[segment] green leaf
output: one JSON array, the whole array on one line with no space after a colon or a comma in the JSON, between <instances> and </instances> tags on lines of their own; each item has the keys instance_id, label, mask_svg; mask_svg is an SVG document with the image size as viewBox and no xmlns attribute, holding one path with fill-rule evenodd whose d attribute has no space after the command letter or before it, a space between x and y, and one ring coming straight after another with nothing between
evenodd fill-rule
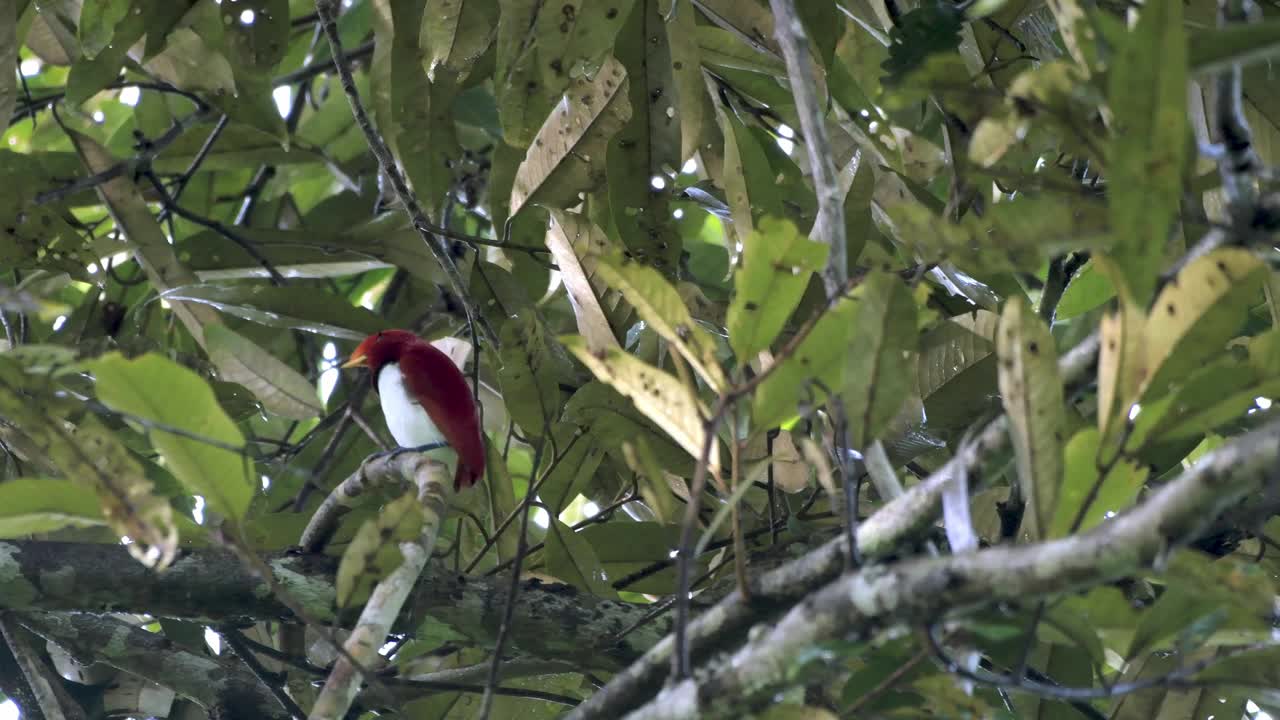
<instances>
[{"instance_id":1,"label":"green leaf","mask_svg":"<svg viewBox=\"0 0 1280 720\"><path fill-rule=\"evenodd\" d=\"M365 308L352 305L342 298L313 287L221 283L180 286L161 293L160 298L170 302L179 301L208 305L222 312L270 327L295 329L338 338L360 341L370 334L390 328L386 320Z\"/></svg>"},{"instance_id":2,"label":"green leaf","mask_svg":"<svg viewBox=\"0 0 1280 720\"><path fill-rule=\"evenodd\" d=\"M546 537L546 566L549 573L567 583L601 597L615 597L616 593L613 589L597 555L588 540L555 518L551 518Z\"/></svg>"},{"instance_id":3,"label":"green leaf","mask_svg":"<svg viewBox=\"0 0 1280 720\"><path fill-rule=\"evenodd\" d=\"M0 483L0 538L20 538L33 534L50 532L66 527L86 527L106 524L96 496L85 492L84 484L70 480L50 478L17 478Z\"/></svg>"},{"instance_id":4,"label":"green leaf","mask_svg":"<svg viewBox=\"0 0 1280 720\"><path fill-rule=\"evenodd\" d=\"M817 404L826 397L827 390L834 390L840 387L845 370L845 360L849 351L854 318L858 315L855 301L847 298L841 300L824 314L790 357L780 360L781 364L762 382L755 394L752 413L755 425L762 429L775 427L796 415L801 401L807 406Z\"/></svg>"},{"instance_id":5,"label":"green leaf","mask_svg":"<svg viewBox=\"0 0 1280 720\"><path fill-rule=\"evenodd\" d=\"M1022 497L1025 507L1021 532L1033 542L1047 537L1063 476L1063 446L1066 420L1062 384L1058 374L1055 342L1047 325L1023 298L1015 297L1005 305L997 335L997 354L999 358L999 385L1009 419Z\"/></svg>"},{"instance_id":6,"label":"green leaf","mask_svg":"<svg viewBox=\"0 0 1280 720\"><path fill-rule=\"evenodd\" d=\"M734 233L743 244L756 229L756 218L762 216L784 218L784 207L776 185L775 177L767 158L757 139L730 110L720 107L719 114L724 140L723 176L721 182L732 216Z\"/></svg>"},{"instance_id":7,"label":"green leaf","mask_svg":"<svg viewBox=\"0 0 1280 720\"><path fill-rule=\"evenodd\" d=\"M873 272L853 291L852 333L847 346L842 388L841 392L850 426L852 448L863 449L880 436L904 405L912 388L909 376L902 370L914 364L917 345L916 302L902 281L892 274Z\"/></svg>"},{"instance_id":8,"label":"green leaf","mask_svg":"<svg viewBox=\"0 0 1280 720\"><path fill-rule=\"evenodd\" d=\"M1059 320L1067 320L1084 314L1101 306L1116 295L1114 289L1104 273L1100 272L1094 262L1088 262L1071 281L1057 306L1055 316Z\"/></svg>"},{"instance_id":9,"label":"green leaf","mask_svg":"<svg viewBox=\"0 0 1280 720\"><path fill-rule=\"evenodd\" d=\"M1108 97L1114 120L1114 135L1108 150L1108 197L1112 231L1117 242L1112 254L1136 303L1145 304L1151 296L1165 255L1164 251L1169 229L1181 201L1183 168L1187 160L1187 48L1183 27L1183 3L1173 2L1145 4L1134 27L1111 67Z\"/></svg>"},{"instance_id":10,"label":"green leaf","mask_svg":"<svg viewBox=\"0 0 1280 720\"><path fill-rule=\"evenodd\" d=\"M918 389L923 400L930 429L963 429L972 424L975 409L988 407L990 398L998 394L997 364L994 341L999 315L985 310L979 310L950 319L927 332L921 337L917 367Z\"/></svg>"},{"instance_id":11,"label":"green leaf","mask_svg":"<svg viewBox=\"0 0 1280 720\"><path fill-rule=\"evenodd\" d=\"M247 510L254 491L251 461L236 450L244 446L244 436L218 404L211 387L197 373L153 352L129 361L119 353L111 353L88 363L96 379L95 390L98 397L107 406L131 416L183 431L181 435L158 427L145 428L153 446L165 460L165 465L192 493L204 496L212 509L233 521L241 519Z\"/></svg>"},{"instance_id":12,"label":"green leaf","mask_svg":"<svg viewBox=\"0 0 1280 720\"><path fill-rule=\"evenodd\" d=\"M338 608L352 607L365 601L378 582L385 578L402 564L404 558L398 544L417 540L423 528L425 516L415 492L411 491L384 506L376 516L363 523L344 552L335 578L336 590L335 602Z\"/></svg>"},{"instance_id":13,"label":"green leaf","mask_svg":"<svg viewBox=\"0 0 1280 720\"><path fill-rule=\"evenodd\" d=\"M678 290L653 268L612 256L601 258L596 270L608 285L620 291L649 327L670 343L714 391L721 392L729 385L716 355L716 343L708 332L692 318Z\"/></svg>"},{"instance_id":14,"label":"green leaf","mask_svg":"<svg viewBox=\"0 0 1280 720\"><path fill-rule=\"evenodd\" d=\"M735 274L735 293L728 310L727 319L730 344L740 365L752 361L757 353L768 348L781 330L802 296L811 276L825 265L828 250L826 246L802 236L793 224L785 220L767 218L745 240L741 266Z\"/></svg>"},{"instance_id":15,"label":"green leaf","mask_svg":"<svg viewBox=\"0 0 1280 720\"><path fill-rule=\"evenodd\" d=\"M499 3L495 0L427 0L420 32L419 44L428 54L424 64L428 68L440 66L464 79L476 62L492 43L499 12Z\"/></svg>"},{"instance_id":16,"label":"green leaf","mask_svg":"<svg viewBox=\"0 0 1280 720\"><path fill-rule=\"evenodd\" d=\"M1280 20L1271 20L1254 23L1238 23L1215 28L1188 32L1187 44L1190 70L1198 75L1209 75L1226 71L1236 64L1244 65L1266 61L1280 53Z\"/></svg>"},{"instance_id":17,"label":"green leaf","mask_svg":"<svg viewBox=\"0 0 1280 720\"><path fill-rule=\"evenodd\" d=\"M82 6L77 30L82 51L85 57L92 59L108 46L112 39L117 25L126 17L132 4L130 0L102 0L87 3Z\"/></svg>"},{"instance_id":18,"label":"green leaf","mask_svg":"<svg viewBox=\"0 0 1280 720\"><path fill-rule=\"evenodd\" d=\"M554 111L546 119L516 172L510 200L510 214L515 215L527 202L554 208L567 207L577 202L578 193L598 186L605 179L600 169L604 164L609 139L623 127L632 114L628 93L628 72L622 64L610 56L591 79L576 78Z\"/></svg>"},{"instance_id":19,"label":"green leaf","mask_svg":"<svg viewBox=\"0 0 1280 720\"><path fill-rule=\"evenodd\" d=\"M18 66L19 47L20 43L18 37L18 0L0 0L0 67L11 68ZM4 118L7 124L16 102L17 94L18 74L13 72L0 73L0 118Z\"/></svg>"},{"instance_id":20,"label":"green leaf","mask_svg":"<svg viewBox=\"0 0 1280 720\"><path fill-rule=\"evenodd\" d=\"M255 73L271 73L287 53L290 29L290 15L289 0L223 0L219 3L224 31L224 39L230 56L248 70Z\"/></svg>"},{"instance_id":21,"label":"green leaf","mask_svg":"<svg viewBox=\"0 0 1280 720\"><path fill-rule=\"evenodd\" d=\"M499 352L502 365L498 374L507 411L526 437L534 438L542 436L559 416L565 399L560 384L572 379L572 371L568 356L556 343L537 316L530 312L523 312L504 323L500 334L501 346Z\"/></svg>"},{"instance_id":22,"label":"green leaf","mask_svg":"<svg viewBox=\"0 0 1280 720\"><path fill-rule=\"evenodd\" d=\"M210 359L218 366L220 379L242 385L256 396L269 412L288 418L303 420L312 418L323 411L316 388L299 373L250 340L221 324L215 324L205 327L205 340Z\"/></svg>"},{"instance_id":23,"label":"green leaf","mask_svg":"<svg viewBox=\"0 0 1280 720\"><path fill-rule=\"evenodd\" d=\"M1097 429L1089 428L1076 433L1065 446L1063 480L1046 538L1064 537L1072 533L1072 525L1079 521L1078 531L1086 531L1102 523L1109 514L1121 512L1133 504L1142 488L1148 473L1147 468L1138 466L1133 460L1119 459L1109 468L1105 477L1101 477L1098 459L1101 437Z\"/></svg>"}]
</instances>

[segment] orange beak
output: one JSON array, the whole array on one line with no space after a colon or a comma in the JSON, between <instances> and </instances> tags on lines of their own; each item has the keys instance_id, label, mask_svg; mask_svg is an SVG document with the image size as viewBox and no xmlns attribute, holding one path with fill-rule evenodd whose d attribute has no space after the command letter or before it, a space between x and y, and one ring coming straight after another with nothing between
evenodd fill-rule
<instances>
[{"instance_id":1,"label":"orange beak","mask_svg":"<svg viewBox=\"0 0 1280 720\"><path fill-rule=\"evenodd\" d=\"M365 354L356 352L349 359L349 360L340 366L340 369L346 369L364 367L367 365L367 357Z\"/></svg>"}]
</instances>

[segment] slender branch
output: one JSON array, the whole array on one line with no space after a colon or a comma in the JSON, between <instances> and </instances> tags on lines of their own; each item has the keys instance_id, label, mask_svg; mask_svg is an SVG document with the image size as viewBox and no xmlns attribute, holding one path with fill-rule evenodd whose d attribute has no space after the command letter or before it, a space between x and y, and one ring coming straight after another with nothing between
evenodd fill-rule
<instances>
[{"instance_id":1,"label":"slender branch","mask_svg":"<svg viewBox=\"0 0 1280 720\"><path fill-rule=\"evenodd\" d=\"M416 197L401 173L389 148L374 127L362 103L350 69L342 60L344 53L336 22L336 3L332 0L316 0L317 12L335 60L334 65L357 122L382 171L390 181L397 197L417 230L446 274L452 292L463 308L469 323L478 325L480 334L495 348L499 345L497 336L476 310L467 291L467 284L456 264L444 239L430 230L431 225Z\"/></svg>"}]
</instances>

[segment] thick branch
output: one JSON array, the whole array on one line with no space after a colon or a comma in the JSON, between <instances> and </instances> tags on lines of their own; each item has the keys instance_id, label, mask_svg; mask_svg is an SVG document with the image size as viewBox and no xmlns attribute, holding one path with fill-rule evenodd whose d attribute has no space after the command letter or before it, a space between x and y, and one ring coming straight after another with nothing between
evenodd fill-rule
<instances>
[{"instance_id":1,"label":"thick branch","mask_svg":"<svg viewBox=\"0 0 1280 720\"><path fill-rule=\"evenodd\" d=\"M923 623L1001 601L1026 602L1119 579L1166 560L1170 552L1198 538L1221 513L1248 494L1260 489L1280 457L1280 422L1273 422L1218 449L1184 474L1156 491L1140 505L1085 534L1033 545L996 547L961 555L916 558L885 567L873 567L844 576L809 597L730 656L695 677L663 690L652 702L626 717L632 720L733 717L783 686L797 656L804 650L831 639L873 633L897 625Z\"/></svg>"},{"instance_id":2,"label":"thick branch","mask_svg":"<svg viewBox=\"0 0 1280 720\"><path fill-rule=\"evenodd\" d=\"M37 634L56 643L78 658L88 661L96 660L168 688L202 706L213 717L279 719L286 720L290 717L266 688L236 660L191 652L157 634L115 618L67 613L27 613L18 617L19 622Z\"/></svg>"},{"instance_id":3,"label":"thick branch","mask_svg":"<svg viewBox=\"0 0 1280 720\"><path fill-rule=\"evenodd\" d=\"M264 620L295 621L291 614L231 552L209 549L186 549L164 573L153 573L134 560L121 545L24 541L0 541L0 577L5 578L0 608L26 611L59 610L94 613L132 612L212 623ZM612 670L632 661L670 630L670 621L658 620L642 625L620 642L609 644L607 639L645 617L651 608L595 598L568 586L548 585L532 580L523 583L509 642L512 652L527 656L573 662L579 667ZM494 642L510 578L506 574L485 578L461 575L433 562L422 576L396 620L395 630L414 631L428 616L483 646ZM282 553L263 558L278 580L315 620L351 622L355 614L334 618L336 557Z\"/></svg>"}]
</instances>

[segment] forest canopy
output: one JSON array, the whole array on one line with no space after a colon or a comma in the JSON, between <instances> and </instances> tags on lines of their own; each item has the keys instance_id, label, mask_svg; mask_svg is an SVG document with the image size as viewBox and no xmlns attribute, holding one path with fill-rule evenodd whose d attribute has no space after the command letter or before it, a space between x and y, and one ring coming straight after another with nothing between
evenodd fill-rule
<instances>
[{"instance_id":1,"label":"forest canopy","mask_svg":"<svg viewBox=\"0 0 1280 720\"><path fill-rule=\"evenodd\" d=\"M1280 712L1280 246L1279 4L1264 0L0 0L0 260L0 718L696 718L1268 719ZM417 351L457 367L392 358L397 386L363 340L407 329ZM404 411L442 433L442 443L399 449ZM482 443L463 446L473 405ZM471 488L459 466L485 469Z\"/></svg>"}]
</instances>

